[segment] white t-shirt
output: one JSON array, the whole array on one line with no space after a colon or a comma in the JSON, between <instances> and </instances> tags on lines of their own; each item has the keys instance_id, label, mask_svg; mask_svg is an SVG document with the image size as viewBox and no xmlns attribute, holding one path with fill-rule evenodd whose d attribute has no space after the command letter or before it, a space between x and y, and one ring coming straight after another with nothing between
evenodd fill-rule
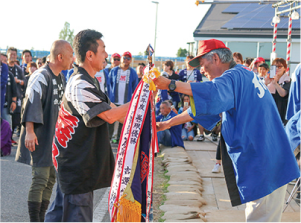
<instances>
[{"instance_id":1,"label":"white t-shirt","mask_svg":"<svg viewBox=\"0 0 301 223\"><path fill-rule=\"evenodd\" d=\"M194 81L194 70L187 70L187 81Z\"/></svg>"},{"instance_id":2,"label":"white t-shirt","mask_svg":"<svg viewBox=\"0 0 301 223\"><path fill-rule=\"evenodd\" d=\"M98 72L95 74L95 77L98 81L99 82L101 91L105 93L105 78L104 71L102 70Z\"/></svg>"},{"instance_id":3,"label":"white t-shirt","mask_svg":"<svg viewBox=\"0 0 301 223\"><path fill-rule=\"evenodd\" d=\"M118 104L122 105L123 104L124 104L125 93L126 85L127 76L130 74L129 70L124 71L121 69L120 68L120 73L118 93Z\"/></svg>"}]
</instances>

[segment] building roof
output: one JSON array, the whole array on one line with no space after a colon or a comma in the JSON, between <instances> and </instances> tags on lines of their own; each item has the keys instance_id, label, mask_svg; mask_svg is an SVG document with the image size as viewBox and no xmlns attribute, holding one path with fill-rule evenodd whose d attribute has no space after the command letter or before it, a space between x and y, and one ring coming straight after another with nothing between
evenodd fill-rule
<instances>
[{"instance_id":1,"label":"building roof","mask_svg":"<svg viewBox=\"0 0 301 223\"><path fill-rule=\"evenodd\" d=\"M254 4L212 4L194 32L194 37L209 37L214 38L218 37L245 38L273 38L273 27L271 24L275 11L271 4L262 5L252 3ZM282 17L278 25L277 38L287 38L288 30L288 18ZM292 27L292 38L300 38L300 20L293 20ZM300 9L298 11L300 15ZM282 10L286 8L281 8Z\"/></svg>"}]
</instances>

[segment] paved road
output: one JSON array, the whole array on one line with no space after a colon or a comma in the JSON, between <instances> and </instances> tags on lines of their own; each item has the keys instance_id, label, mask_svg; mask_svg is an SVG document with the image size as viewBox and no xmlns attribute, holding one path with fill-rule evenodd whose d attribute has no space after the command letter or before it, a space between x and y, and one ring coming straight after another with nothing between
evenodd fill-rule
<instances>
[{"instance_id":1,"label":"paved road","mask_svg":"<svg viewBox=\"0 0 301 223\"><path fill-rule=\"evenodd\" d=\"M31 184L31 166L15 162L16 147L12 147L12 152L10 156L1 157L1 217L0 222L29 222L29 218L28 214L27 203L28 192ZM109 214L107 210L105 213L98 213L101 212L99 207L107 206L107 199L105 198L103 199L104 194L108 188L103 189L99 189L94 192L94 210L102 221L109 222ZM52 194L51 203L54 199L56 189L56 185L55 184ZM114 156L116 153L117 148L113 148ZM99 204L101 200L103 204Z\"/></svg>"}]
</instances>

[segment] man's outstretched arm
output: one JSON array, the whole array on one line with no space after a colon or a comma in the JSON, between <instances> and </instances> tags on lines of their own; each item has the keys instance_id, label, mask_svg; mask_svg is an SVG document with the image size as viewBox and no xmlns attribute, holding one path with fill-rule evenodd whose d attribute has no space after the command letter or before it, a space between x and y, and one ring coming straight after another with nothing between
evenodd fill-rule
<instances>
[{"instance_id":1,"label":"man's outstretched arm","mask_svg":"<svg viewBox=\"0 0 301 223\"><path fill-rule=\"evenodd\" d=\"M178 81L176 81L176 87L175 91L181 93L186 94L190 96L193 96L190 83L186 83ZM157 88L163 90L169 90L169 88L168 87L171 81L171 80L168 79L164 77L160 76L154 81L154 82Z\"/></svg>"},{"instance_id":2,"label":"man's outstretched arm","mask_svg":"<svg viewBox=\"0 0 301 223\"><path fill-rule=\"evenodd\" d=\"M116 107L115 104L111 103L110 106L112 107L111 109L101 113L97 115L99 117L110 124L115 123L113 122L118 121L122 123L124 123L123 122L128 110L130 102L126 103L126 104Z\"/></svg>"},{"instance_id":3,"label":"man's outstretched arm","mask_svg":"<svg viewBox=\"0 0 301 223\"><path fill-rule=\"evenodd\" d=\"M188 114L187 109L185 112L181 113L181 114L176 116L169 120L162 122L158 122L156 123L157 127L157 131L163 131L163 130L171 128L173 126L182 124L188 122L192 121L194 119Z\"/></svg>"}]
</instances>

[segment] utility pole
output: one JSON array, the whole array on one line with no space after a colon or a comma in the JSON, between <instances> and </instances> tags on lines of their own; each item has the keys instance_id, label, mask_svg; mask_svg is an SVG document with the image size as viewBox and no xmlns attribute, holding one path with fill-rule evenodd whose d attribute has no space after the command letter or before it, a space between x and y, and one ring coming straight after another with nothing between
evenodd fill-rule
<instances>
[{"instance_id":1,"label":"utility pole","mask_svg":"<svg viewBox=\"0 0 301 223\"><path fill-rule=\"evenodd\" d=\"M159 2L153 1L151 2L156 4L156 18L155 29L155 33L154 46L153 61L155 65L155 60L156 46L156 40L157 36L156 38L157 34L157 20L158 6Z\"/></svg>"}]
</instances>

